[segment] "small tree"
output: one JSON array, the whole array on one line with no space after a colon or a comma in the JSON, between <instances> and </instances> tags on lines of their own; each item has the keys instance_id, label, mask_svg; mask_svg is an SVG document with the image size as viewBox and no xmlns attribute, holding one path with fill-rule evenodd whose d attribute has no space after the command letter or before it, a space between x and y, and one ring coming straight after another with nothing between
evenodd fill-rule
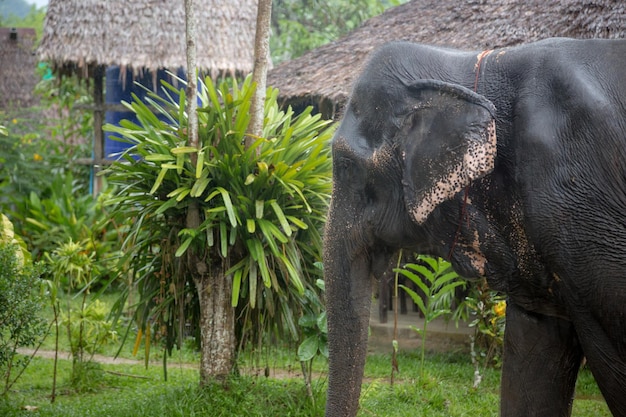
<instances>
[{"instance_id":1,"label":"small tree","mask_svg":"<svg viewBox=\"0 0 626 417\"><path fill-rule=\"evenodd\" d=\"M244 145L254 87L249 78L240 86L223 82L217 89L208 77L200 87L199 147L187 146L187 118L184 92L166 84L170 95L169 101L152 94L147 103L169 119L167 123L159 120L146 104L136 101L128 105L137 115L140 125L122 120L121 127L107 126L133 144L121 162L116 163L108 170L110 181L118 186L118 195L109 202L131 220L125 246L132 262L142 300L135 314L141 329L147 330L151 323L162 323L168 350L181 341L185 322L199 324L201 332L196 334L201 342L201 382L224 378L231 372L235 356L235 310L240 318L239 341L249 340L248 335L270 329L297 340L297 318L305 288L315 288L314 281L321 274L312 264L320 260L321 246L320 232L329 200L331 165L328 142L333 134L328 122L310 114L311 108L296 116L291 109L279 110L276 90L268 89L263 134L248 149ZM187 218L189 205L198 205L197 227L190 228Z\"/></svg>"}]
</instances>

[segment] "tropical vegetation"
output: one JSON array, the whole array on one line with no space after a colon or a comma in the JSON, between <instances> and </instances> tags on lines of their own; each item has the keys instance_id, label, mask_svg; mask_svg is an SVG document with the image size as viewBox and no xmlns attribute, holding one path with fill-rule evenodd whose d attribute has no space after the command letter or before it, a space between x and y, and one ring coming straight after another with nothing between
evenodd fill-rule
<instances>
[{"instance_id":1,"label":"tropical vegetation","mask_svg":"<svg viewBox=\"0 0 626 417\"><path fill-rule=\"evenodd\" d=\"M266 332L299 340L297 322L303 307L305 289L315 290L314 281L321 274L312 264L320 260L321 244L320 233L330 192L330 158L327 145L332 133L329 123L310 113L311 108L296 116L291 109L281 110L277 103L277 90L270 90L266 102L263 134L247 149L243 146L249 120L248 110L253 89L249 79L240 86L224 80L217 88L209 77L201 85L199 119L199 148L187 146L184 90L165 83L170 95L166 100L151 92L145 103L136 100L128 105L137 115L140 124L123 121L117 126L106 127L133 145L107 172L110 183L118 188L108 203L117 213L133 220L125 234L124 247L131 276L138 278L123 293L138 287L140 298L135 318L146 338L152 325L165 330L166 350L182 343L184 323L192 326L202 349L201 378L223 377L232 371L237 346L259 341ZM187 227L191 205L200 209L194 228ZM148 105L167 118L165 123L152 112ZM240 333L235 337L236 315ZM197 300L197 306L185 299Z\"/></svg>"},{"instance_id":2,"label":"tropical vegetation","mask_svg":"<svg viewBox=\"0 0 626 417\"><path fill-rule=\"evenodd\" d=\"M386 9L406 2L408 0L363 0L358 2L349 0L315 0L302 2L297 0L273 0L272 27L273 33L270 40L272 55L275 64L290 59L296 58L307 51L337 39L355 29L366 20L381 13Z\"/></svg>"}]
</instances>

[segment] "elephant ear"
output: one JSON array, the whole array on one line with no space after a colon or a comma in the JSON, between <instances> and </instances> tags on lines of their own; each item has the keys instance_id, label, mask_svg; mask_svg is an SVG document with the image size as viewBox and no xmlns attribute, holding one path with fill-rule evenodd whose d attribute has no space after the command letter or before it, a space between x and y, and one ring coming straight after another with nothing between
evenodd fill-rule
<instances>
[{"instance_id":1,"label":"elephant ear","mask_svg":"<svg viewBox=\"0 0 626 417\"><path fill-rule=\"evenodd\" d=\"M484 176L493 170L496 156L495 108L489 100L461 86L433 80L421 80L408 86L411 97L412 108L402 128L401 140L405 141L403 157L405 165L403 186L408 210L418 224L423 223L431 212L441 203L452 198L472 182Z\"/></svg>"}]
</instances>

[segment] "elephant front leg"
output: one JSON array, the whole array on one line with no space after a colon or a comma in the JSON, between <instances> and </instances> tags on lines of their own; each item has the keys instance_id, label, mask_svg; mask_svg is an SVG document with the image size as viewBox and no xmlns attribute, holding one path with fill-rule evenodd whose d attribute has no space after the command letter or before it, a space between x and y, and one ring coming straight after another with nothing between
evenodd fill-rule
<instances>
[{"instance_id":1,"label":"elephant front leg","mask_svg":"<svg viewBox=\"0 0 626 417\"><path fill-rule=\"evenodd\" d=\"M542 417L547 416L570 417L577 376L582 357L582 351L571 321L531 313L510 302L507 309L501 390L501 417Z\"/></svg>"}]
</instances>

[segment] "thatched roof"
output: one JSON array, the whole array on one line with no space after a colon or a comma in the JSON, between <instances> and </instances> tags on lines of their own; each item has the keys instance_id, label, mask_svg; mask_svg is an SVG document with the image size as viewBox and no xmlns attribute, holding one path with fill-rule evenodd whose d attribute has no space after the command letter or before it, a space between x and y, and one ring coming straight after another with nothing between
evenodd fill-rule
<instances>
[{"instance_id":1,"label":"thatched roof","mask_svg":"<svg viewBox=\"0 0 626 417\"><path fill-rule=\"evenodd\" d=\"M298 58L275 67L269 74L268 84L277 87L283 100L294 105L317 105L326 116L332 116L336 108L344 104L349 94L353 78L357 75L368 54L376 47L391 40L404 40L474 50L509 46L555 36L582 38L626 38L626 5L622 0L414 0L391 9L381 15L371 19L344 38L316 49Z\"/></svg>"},{"instance_id":2,"label":"thatched roof","mask_svg":"<svg viewBox=\"0 0 626 417\"><path fill-rule=\"evenodd\" d=\"M37 103L39 99L32 93L39 77L35 73L37 61L34 55L35 30L31 28L0 28L0 63L2 63L2 77L0 81L0 110L12 109L31 106Z\"/></svg>"},{"instance_id":3,"label":"thatched roof","mask_svg":"<svg viewBox=\"0 0 626 417\"><path fill-rule=\"evenodd\" d=\"M84 75L93 65L117 65L139 71L145 69L153 71L162 68L174 69L186 66L185 47L185 21L184 0L49 0L42 38L38 51L39 59L51 62L56 69L77 70ZM257 0L222 1L218 0L196 1L197 61L199 69L214 73L246 73L252 71Z\"/></svg>"}]
</instances>

